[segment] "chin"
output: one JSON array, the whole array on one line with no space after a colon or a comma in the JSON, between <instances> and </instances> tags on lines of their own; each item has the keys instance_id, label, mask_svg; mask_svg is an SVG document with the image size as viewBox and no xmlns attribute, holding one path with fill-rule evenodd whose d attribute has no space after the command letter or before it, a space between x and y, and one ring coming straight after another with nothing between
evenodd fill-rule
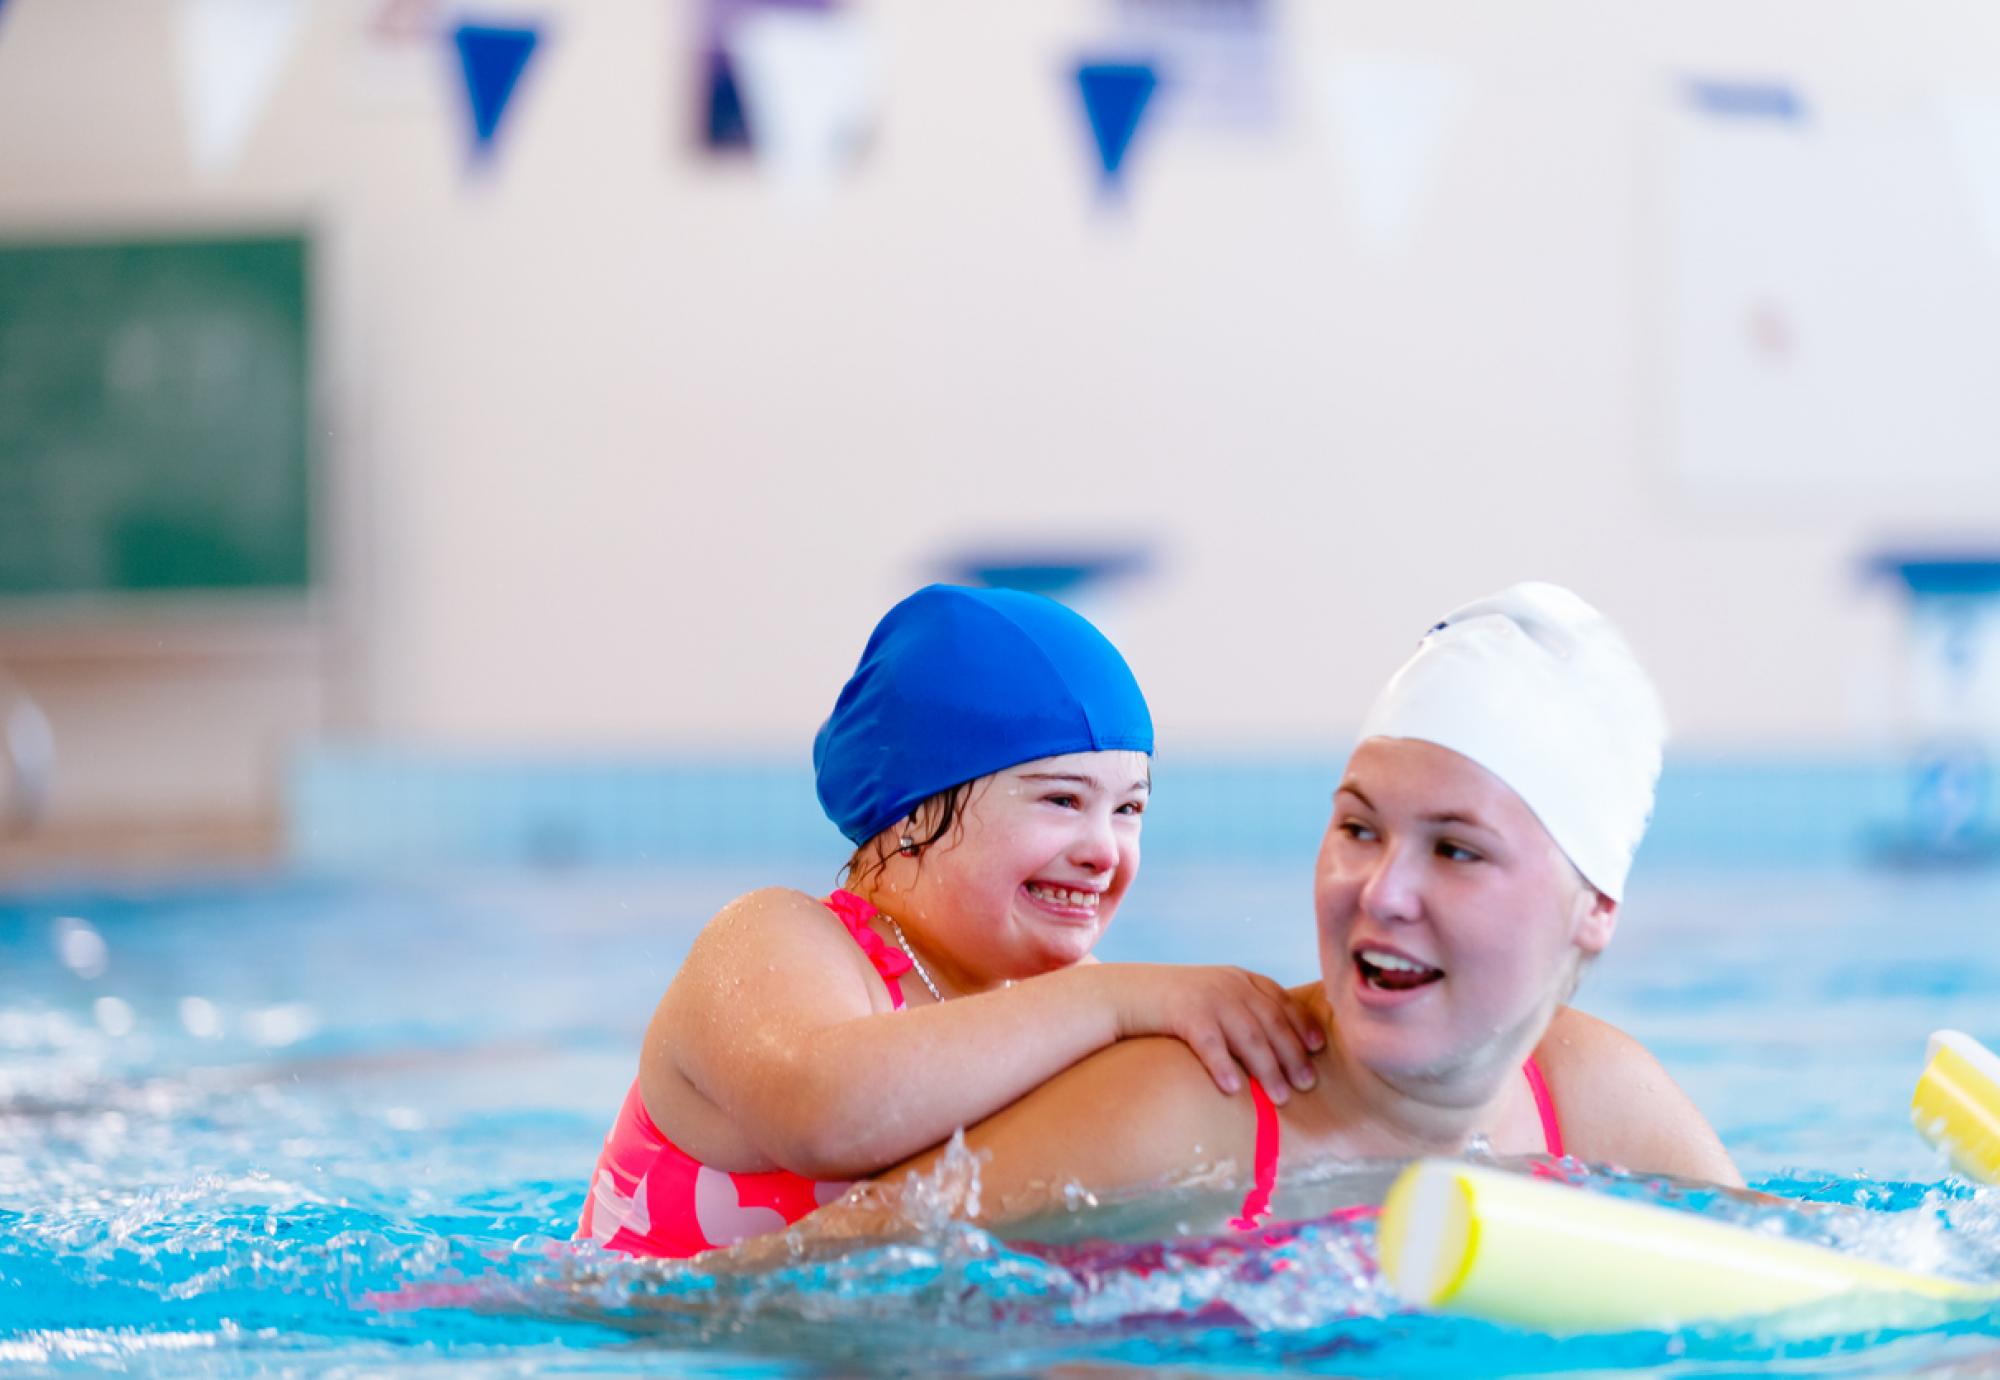
<instances>
[{"instance_id":1,"label":"chin","mask_svg":"<svg viewBox=\"0 0 2000 1380\"><path fill-rule=\"evenodd\" d=\"M1371 1041L1359 1040L1349 1044L1354 1058L1361 1066L1384 1081L1397 1086L1438 1081L1449 1076L1453 1068L1453 1060L1447 1055L1435 1050L1418 1047L1409 1041L1393 1042L1382 1040Z\"/></svg>"},{"instance_id":2,"label":"chin","mask_svg":"<svg viewBox=\"0 0 2000 1380\"><path fill-rule=\"evenodd\" d=\"M1386 1082L1400 1086L1453 1081L1481 1060L1481 1051L1453 1044L1442 1030L1424 1028L1418 1024L1394 1025L1372 1018L1369 1011L1335 1012L1343 1043L1356 1063Z\"/></svg>"},{"instance_id":3,"label":"chin","mask_svg":"<svg viewBox=\"0 0 2000 1380\"><path fill-rule=\"evenodd\" d=\"M1102 930L1089 936L1088 941L1049 943L1042 943L1031 957L1031 961L1038 961L1034 971L1038 973L1052 971L1072 966L1090 955Z\"/></svg>"}]
</instances>

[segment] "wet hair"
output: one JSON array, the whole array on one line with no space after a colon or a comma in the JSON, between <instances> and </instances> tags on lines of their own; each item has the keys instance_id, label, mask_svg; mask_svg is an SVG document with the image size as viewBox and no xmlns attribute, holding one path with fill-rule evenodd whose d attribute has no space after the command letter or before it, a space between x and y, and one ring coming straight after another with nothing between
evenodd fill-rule
<instances>
[{"instance_id":1,"label":"wet hair","mask_svg":"<svg viewBox=\"0 0 2000 1380\"><path fill-rule=\"evenodd\" d=\"M962 835L965 806L979 778L943 789L921 800L901 822L912 839L914 856L920 861L926 851L949 835ZM851 888L864 884L882 871L891 857L902 851L896 842L887 841L895 826L858 845L840 870L839 879L843 886Z\"/></svg>"}]
</instances>

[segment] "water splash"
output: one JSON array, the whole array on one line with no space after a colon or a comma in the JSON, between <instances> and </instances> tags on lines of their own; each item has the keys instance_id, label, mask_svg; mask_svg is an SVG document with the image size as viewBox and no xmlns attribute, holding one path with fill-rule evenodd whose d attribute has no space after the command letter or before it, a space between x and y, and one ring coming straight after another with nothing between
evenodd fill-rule
<instances>
[{"instance_id":1,"label":"water splash","mask_svg":"<svg viewBox=\"0 0 2000 1380\"><path fill-rule=\"evenodd\" d=\"M972 1155L952 1150L922 1184L878 1205L902 1230L811 1247L792 1241L762 1267L737 1272L618 1260L569 1241L606 1111L629 1080L634 1030L604 1027L606 1005L641 1012L658 993L658 973L567 969L546 922L556 912L572 938L578 907L440 889L358 908L346 894L189 893L174 904L83 895L17 905L0 932L0 1369L52 1373L361 1373L449 1365L456 1372L631 1371L750 1375L810 1372L1003 1374L1093 1364L1380 1375L1640 1369L1677 1376L1766 1370L1847 1376L1996 1365L2000 1314L1991 1308L1888 1310L1852 1300L1806 1315L1715 1329L1559 1339L1403 1311L1381 1282L1369 1225L1330 1216L1338 1204L1379 1199L1392 1166L1290 1166L1274 1207L1298 1228L1239 1236L1214 1229L1240 1203L1223 1174L1131 1200L1074 1192L1032 1230L986 1231L963 1220L989 1188ZM1949 1178L1930 1159L1901 1155L1904 1069L1815 1011L1685 1009L1684 1055L1697 1079L1783 1065L1801 1096L1774 1109L1761 1081L1713 1098L1732 1145L1777 1145L1787 1156L1897 1168L1901 1179L1788 1170L1759 1181L1789 1207L1566 1162L1567 1181L1962 1278L2000 1280L2000 1192ZM666 904L611 918L607 902L587 924L636 953L659 941ZM1760 1060L1714 1030L1781 1028L1784 1059ZM214 1006L213 1038L188 1031L178 1002L195 993ZM1785 952L1793 971L1816 960L1820 915ZM1967 912L1967 934L1987 933L1986 906ZM1972 1019L1925 1002L1921 1020ZM87 916L99 949L61 917ZM1716 944L1747 944L1740 926L1716 932ZM1882 1086L1850 1096L1861 1074Z\"/></svg>"}]
</instances>

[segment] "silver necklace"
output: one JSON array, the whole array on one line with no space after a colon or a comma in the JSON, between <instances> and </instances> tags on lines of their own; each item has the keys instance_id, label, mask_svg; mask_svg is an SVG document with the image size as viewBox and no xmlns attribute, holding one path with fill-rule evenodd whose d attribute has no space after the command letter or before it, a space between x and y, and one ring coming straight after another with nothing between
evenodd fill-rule
<instances>
[{"instance_id":1,"label":"silver necklace","mask_svg":"<svg viewBox=\"0 0 2000 1380\"><path fill-rule=\"evenodd\" d=\"M890 926L899 945L910 960L915 971L934 1000L941 1004L944 999L939 989L910 945L896 920L885 913L881 913L883 918Z\"/></svg>"}]
</instances>

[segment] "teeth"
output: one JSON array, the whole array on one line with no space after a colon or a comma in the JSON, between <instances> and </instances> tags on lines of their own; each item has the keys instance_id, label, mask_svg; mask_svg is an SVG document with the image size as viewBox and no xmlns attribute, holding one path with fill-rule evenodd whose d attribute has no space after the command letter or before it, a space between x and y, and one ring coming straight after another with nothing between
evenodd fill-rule
<instances>
[{"instance_id":1,"label":"teeth","mask_svg":"<svg viewBox=\"0 0 2000 1380\"><path fill-rule=\"evenodd\" d=\"M1083 890L1075 890L1030 883L1027 887L1031 894L1057 905L1076 906L1094 909L1100 900L1097 892Z\"/></svg>"},{"instance_id":2,"label":"teeth","mask_svg":"<svg viewBox=\"0 0 2000 1380\"><path fill-rule=\"evenodd\" d=\"M1391 971L1421 973L1432 971L1429 966L1382 951L1370 949L1359 950L1359 957L1373 967Z\"/></svg>"}]
</instances>

